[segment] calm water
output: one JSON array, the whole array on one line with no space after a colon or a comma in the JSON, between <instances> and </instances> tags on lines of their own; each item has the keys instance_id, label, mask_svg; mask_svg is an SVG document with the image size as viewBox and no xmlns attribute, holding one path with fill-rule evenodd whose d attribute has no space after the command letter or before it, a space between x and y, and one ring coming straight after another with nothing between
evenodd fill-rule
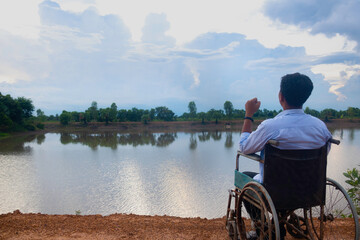
<instances>
[{"instance_id":1,"label":"calm water","mask_svg":"<svg viewBox=\"0 0 360 240\"><path fill-rule=\"evenodd\" d=\"M200 217L213 218L225 216L228 194L227 190L233 187L233 173L235 165L235 158L240 132L209 132L189 133L177 132L179 133L135 134L51 134L13 138L0 141L0 213L6 213L19 209L23 212L38 212L52 214L74 214L78 209L83 214L96 214L129 213L151 215L168 215L186 217ZM343 140L340 146L333 146L328 161L328 176L340 182L344 182L343 172L360 164L360 129L333 130L334 138ZM257 170L257 163L244 160L240 165L242 170Z\"/></svg>"}]
</instances>

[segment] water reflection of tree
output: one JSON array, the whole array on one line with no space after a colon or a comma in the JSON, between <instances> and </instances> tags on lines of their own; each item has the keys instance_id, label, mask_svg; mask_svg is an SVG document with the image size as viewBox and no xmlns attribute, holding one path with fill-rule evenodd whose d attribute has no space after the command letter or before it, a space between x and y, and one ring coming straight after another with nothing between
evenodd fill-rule
<instances>
[{"instance_id":1,"label":"water reflection of tree","mask_svg":"<svg viewBox=\"0 0 360 240\"><path fill-rule=\"evenodd\" d=\"M40 145L45 141L45 134L39 134L41 135L37 135L36 138L37 144Z\"/></svg>"},{"instance_id":2,"label":"water reflection of tree","mask_svg":"<svg viewBox=\"0 0 360 240\"><path fill-rule=\"evenodd\" d=\"M343 135L344 133L343 129L341 129L340 134L340 139L342 140L343 139Z\"/></svg>"},{"instance_id":3,"label":"water reflection of tree","mask_svg":"<svg viewBox=\"0 0 360 240\"><path fill-rule=\"evenodd\" d=\"M194 133L191 133L190 139L190 143L189 147L191 150L195 150L197 147L197 141L196 137Z\"/></svg>"},{"instance_id":4,"label":"water reflection of tree","mask_svg":"<svg viewBox=\"0 0 360 240\"><path fill-rule=\"evenodd\" d=\"M28 154L31 152L32 148L29 146L25 146L26 143L32 142L36 139L37 135L28 135L24 136L18 136L5 139L1 141L0 142L0 153L3 154Z\"/></svg>"},{"instance_id":5,"label":"water reflection of tree","mask_svg":"<svg viewBox=\"0 0 360 240\"><path fill-rule=\"evenodd\" d=\"M222 132L218 131L213 131L215 132L202 132L198 134L199 141L202 142L208 141L212 138L214 141L218 141L221 140L222 136Z\"/></svg>"},{"instance_id":6,"label":"water reflection of tree","mask_svg":"<svg viewBox=\"0 0 360 240\"><path fill-rule=\"evenodd\" d=\"M177 137L177 134L175 133L171 133L173 134L166 133L168 134L161 134L157 139L157 140L156 146L160 147L164 147L167 146L173 142L174 142Z\"/></svg>"},{"instance_id":7,"label":"water reflection of tree","mask_svg":"<svg viewBox=\"0 0 360 240\"><path fill-rule=\"evenodd\" d=\"M349 139L352 143L354 139L354 132L355 132L353 128L350 130Z\"/></svg>"},{"instance_id":8,"label":"water reflection of tree","mask_svg":"<svg viewBox=\"0 0 360 240\"><path fill-rule=\"evenodd\" d=\"M233 144L232 136L232 132L226 132L226 136L225 145L226 148L232 148L234 143Z\"/></svg>"},{"instance_id":9,"label":"water reflection of tree","mask_svg":"<svg viewBox=\"0 0 360 240\"><path fill-rule=\"evenodd\" d=\"M135 147L140 145L152 145L152 146L156 144L156 137L154 134L148 133L140 133L136 134L120 134L118 137L118 143L121 145L131 145Z\"/></svg>"},{"instance_id":10,"label":"water reflection of tree","mask_svg":"<svg viewBox=\"0 0 360 240\"><path fill-rule=\"evenodd\" d=\"M149 145L153 146L164 147L169 145L174 142L177 137L177 133L164 133L159 135L150 133L119 134L115 133L106 133L96 134L80 133L72 134L66 133L62 133L60 138L61 144L78 143L91 147L91 149L96 150L98 146L105 147L109 147L112 149L116 149L118 145L130 145L136 147L136 146Z\"/></svg>"},{"instance_id":11,"label":"water reflection of tree","mask_svg":"<svg viewBox=\"0 0 360 240\"><path fill-rule=\"evenodd\" d=\"M198 134L198 137L200 142L204 142L210 140L211 134L208 132L202 132Z\"/></svg>"},{"instance_id":12,"label":"water reflection of tree","mask_svg":"<svg viewBox=\"0 0 360 240\"><path fill-rule=\"evenodd\" d=\"M218 141L221 140L222 134L221 132L217 131L214 132L213 133L212 131L211 136L214 141Z\"/></svg>"}]
</instances>

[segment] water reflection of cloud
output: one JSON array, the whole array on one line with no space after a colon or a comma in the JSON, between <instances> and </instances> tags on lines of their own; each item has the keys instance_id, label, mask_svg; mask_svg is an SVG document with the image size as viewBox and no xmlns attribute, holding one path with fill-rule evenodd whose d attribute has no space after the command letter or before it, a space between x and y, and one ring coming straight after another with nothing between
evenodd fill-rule
<instances>
[{"instance_id":1,"label":"water reflection of cloud","mask_svg":"<svg viewBox=\"0 0 360 240\"><path fill-rule=\"evenodd\" d=\"M139 165L136 159L127 159L119 170L117 176L114 181L113 185L116 192L115 201L115 206L118 211L122 213L150 214L150 210L147 199L149 198L146 194L146 185L143 177L144 173L141 170L141 165Z\"/></svg>"},{"instance_id":2,"label":"water reflection of cloud","mask_svg":"<svg viewBox=\"0 0 360 240\"><path fill-rule=\"evenodd\" d=\"M233 187L233 170L235 166L236 143L230 148L223 147L232 139L235 143L239 138L239 133L222 132L222 142L215 141L212 136L221 136L210 132L198 132L194 133L179 133L163 139L176 139L166 147L157 147L157 142L161 134L147 134L143 141L139 135L121 134L125 138L131 139L130 143L118 144L120 134L108 135L110 140L106 140L106 134L90 134L84 137L89 138L99 146L97 151L92 151L84 142L79 135L71 134L67 145L59 144L60 134L46 134L46 139L35 137L29 138L30 142L23 144L19 153L12 154L0 152L0 210L4 212L12 211L18 208L22 211L50 213L68 213L73 214L79 209L84 214L110 214L115 212L141 214L172 215L186 217L200 216L210 218L223 216L224 199L227 199L227 189ZM346 188L342 174L347 168L357 167L360 148L358 141L360 137L360 129L338 129L333 131L334 137L342 140L340 146L333 145L328 161L328 176L340 182ZM241 170L258 170L258 164L252 161L240 160ZM108 147L99 147L103 145L110 146L114 140L118 147L115 151ZM196 148L188 149L193 140L196 144ZM199 139L199 135L209 140L203 143ZM142 141L142 148L132 145ZM32 150L28 152L24 152L23 146ZM73 138L77 144L72 143Z\"/></svg>"},{"instance_id":3,"label":"water reflection of cloud","mask_svg":"<svg viewBox=\"0 0 360 240\"><path fill-rule=\"evenodd\" d=\"M159 182L161 186L161 198L165 202L162 202L163 206L170 215L186 217L197 215L193 213L198 209L201 208L201 201L195 197L199 194L197 194L196 189L196 180L193 180L193 176L187 172L187 170L174 162L166 162L160 166L160 171L164 173Z\"/></svg>"},{"instance_id":4,"label":"water reflection of cloud","mask_svg":"<svg viewBox=\"0 0 360 240\"><path fill-rule=\"evenodd\" d=\"M333 132L333 138L342 140L339 146L332 144L331 150L328 156L327 176L331 178L336 179L344 187L349 186L345 182L345 178L342 173L351 168L358 167L359 162L360 146L356 140L360 138L360 129L338 129Z\"/></svg>"},{"instance_id":5,"label":"water reflection of cloud","mask_svg":"<svg viewBox=\"0 0 360 240\"><path fill-rule=\"evenodd\" d=\"M37 197L39 194L37 176L36 177L37 172L34 167L33 162L28 160L28 156L24 155L0 155L0 204L0 213L7 213L19 209L23 212L39 212L39 202Z\"/></svg>"}]
</instances>

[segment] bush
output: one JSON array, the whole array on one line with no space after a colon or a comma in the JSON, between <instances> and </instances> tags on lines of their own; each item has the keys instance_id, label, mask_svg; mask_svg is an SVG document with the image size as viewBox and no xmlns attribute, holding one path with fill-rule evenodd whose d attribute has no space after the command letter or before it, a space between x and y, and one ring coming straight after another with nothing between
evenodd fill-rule
<instances>
[{"instance_id":1,"label":"bush","mask_svg":"<svg viewBox=\"0 0 360 240\"><path fill-rule=\"evenodd\" d=\"M144 125L145 123L145 125L148 124L150 121L150 115L149 114L145 114L141 116L141 119Z\"/></svg>"},{"instance_id":2,"label":"bush","mask_svg":"<svg viewBox=\"0 0 360 240\"><path fill-rule=\"evenodd\" d=\"M0 112L0 131L7 131L13 127L13 122L8 116L3 113Z\"/></svg>"},{"instance_id":3,"label":"bush","mask_svg":"<svg viewBox=\"0 0 360 240\"><path fill-rule=\"evenodd\" d=\"M342 174L348 179L345 182L351 186L352 187L347 189L348 193L354 204L358 215L360 214L360 171L355 168L351 169L353 170L346 170L348 171Z\"/></svg>"},{"instance_id":4,"label":"bush","mask_svg":"<svg viewBox=\"0 0 360 240\"><path fill-rule=\"evenodd\" d=\"M30 124L26 124L25 126L24 124L24 128L27 130L31 131L35 131L36 129L34 125Z\"/></svg>"},{"instance_id":5,"label":"bush","mask_svg":"<svg viewBox=\"0 0 360 240\"><path fill-rule=\"evenodd\" d=\"M44 129L44 126L46 126L42 123L37 123L36 127L39 129Z\"/></svg>"}]
</instances>

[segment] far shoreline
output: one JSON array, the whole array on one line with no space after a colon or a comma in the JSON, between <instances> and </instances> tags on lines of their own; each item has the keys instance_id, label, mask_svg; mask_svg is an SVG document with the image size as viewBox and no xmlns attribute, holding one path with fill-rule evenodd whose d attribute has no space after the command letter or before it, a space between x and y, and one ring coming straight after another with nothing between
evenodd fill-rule
<instances>
[{"instance_id":1,"label":"far shoreline","mask_svg":"<svg viewBox=\"0 0 360 240\"><path fill-rule=\"evenodd\" d=\"M200 121L156 121L145 124L141 122L109 122L107 126L105 122L91 122L86 125L78 122L73 122L66 126L61 125L59 122L44 122L44 129L39 129L34 131L20 132L15 132L9 133L9 136L28 135L52 133L128 133L135 133L148 132L152 133L173 132L191 132L214 131L236 131L241 132L243 120L221 120L217 123L214 121L206 121L203 123ZM333 119L325 123L330 131L337 129L349 129L360 128L360 119ZM255 120L253 128L255 130L258 125L265 120ZM3 137L3 139L8 137Z\"/></svg>"}]
</instances>

